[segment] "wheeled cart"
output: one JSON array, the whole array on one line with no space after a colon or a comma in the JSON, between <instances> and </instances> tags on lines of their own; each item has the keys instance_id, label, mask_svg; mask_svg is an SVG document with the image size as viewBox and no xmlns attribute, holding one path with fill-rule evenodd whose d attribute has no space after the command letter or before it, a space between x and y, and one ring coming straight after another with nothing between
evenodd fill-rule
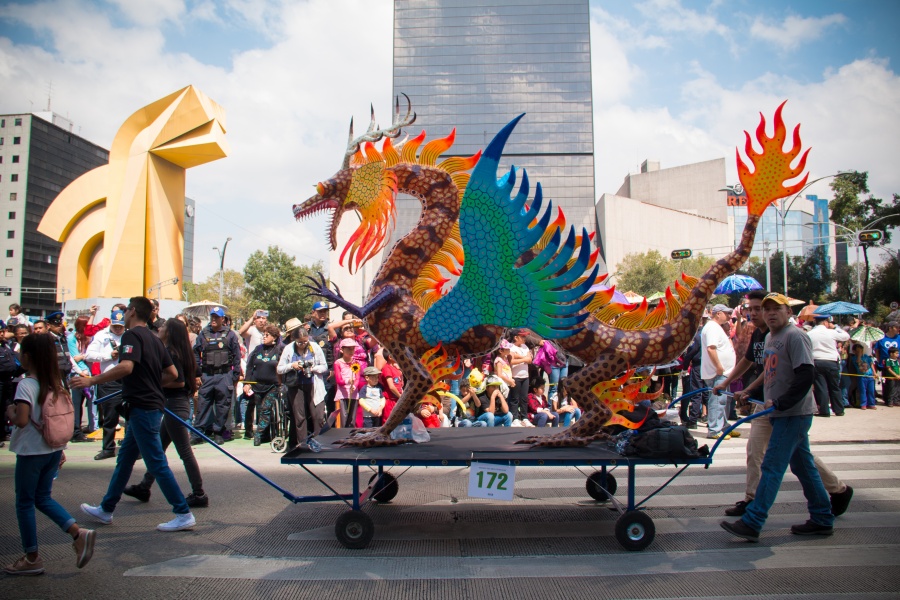
<instances>
[{"instance_id":1,"label":"wheeled cart","mask_svg":"<svg viewBox=\"0 0 900 600\"><path fill-rule=\"evenodd\" d=\"M626 550L639 551L649 546L656 535L653 520L640 508L691 465L710 466L717 443L709 456L678 461L679 470L661 486L639 501L634 497L637 467L676 463L662 459L646 459L622 456L608 449L605 442L597 442L583 448L535 448L515 442L529 436L554 433L554 429L512 428L443 428L428 430L432 438L428 443L374 448L339 447L332 443L349 435L349 430L331 430L316 438L322 448L318 451L298 447L282 457L282 464L298 465L333 492L333 496L293 497L294 502L333 500L346 502L350 509L339 517L335 525L336 538L347 548L366 548L374 535L374 522L361 508L369 501L388 502L399 492L399 481L385 468L398 467L466 467L475 462L519 467L544 466L592 467L598 469L586 479L586 492L599 502L610 501L619 513L615 528L616 538ZM313 472L317 465L340 465L352 467L352 494L340 494ZM627 470L627 498L623 503L617 500L618 483L611 471L613 467ZM361 484L361 478L373 471L365 485Z\"/></svg>"}]
</instances>

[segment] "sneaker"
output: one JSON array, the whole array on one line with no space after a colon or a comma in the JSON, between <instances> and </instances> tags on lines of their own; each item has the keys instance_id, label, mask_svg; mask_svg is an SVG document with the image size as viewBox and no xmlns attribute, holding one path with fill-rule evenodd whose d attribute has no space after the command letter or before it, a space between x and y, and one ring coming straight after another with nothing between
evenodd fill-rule
<instances>
[{"instance_id":1,"label":"sneaker","mask_svg":"<svg viewBox=\"0 0 900 600\"><path fill-rule=\"evenodd\" d=\"M733 438L737 438L741 437L741 435L740 431L736 430L732 430L729 434L729 436Z\"/></svg>"},{"instance_id":2,"label":"sneaker","mask_svg":"<svg viewBox=\"0 0 900 600\"><path fill-rule=\"evenodd\" d=\"M742 500L738 502L732 507L725 510L725 515L734 517L741 516L745 513L748 502Z\"/></svg>"},{"instance_id":3,"label":"sneaker","mask_svg":"<svg viewBox=\"0 0 900 600\"><path fill-rule=\"evenodd\" d=\"M809 520L805 523L800 525L793 525L790 530L792 534L799 535L818 535L829 536L833 534L833 527L821 525Z\"/></svg>"},{"instance_id":4,"label":"sneaker","mask_svg":"<svg viewBox=\"0 0 900 600\"><path fill-rule=\"evenodd\" d=\"M193 492L186 497L186 502L189 507L208 507L209 503L209 499L207 495L202 492L198 495Z\"/></svg>"},{"instance_id":5,"label":"sneaker","mask_svg":"<svg viewBox=\"0 0 900 600\"><path fill-rule=\"evenodd\" d=\"M192 437L190 441L190 445L194 446L201 445L205 443L205 439L198 437Z\"/></svg>"},{"instance_id":6,"label":"sneaker","mask_svg":"<svg viewBox=\"0 0 900 600\"><path fill-rule=\"evenodd\" d=\"M4 568L4 573L11 575L39 575L44 573L44 568L42 558L38 557L34 562L29 562L26 556L23 556L11 565Z\"/></svg>"},{"instance_id":7,"label":"sneaker","mask_svg":"<svg viewBox=\"0 0 900 600\"><path fill-rule=\"evenodd\" d=\"M124 495L132 497L142 502L148 502L151 495L151 490L148 488L138 484L127 486L123 491Z\"/></svg>"},{"instance_id":8,"label":"sneaker","mask_svg":"<svg viewBox=\"0 0 900 600\"><path fill-rule=\"evenodd\" d=\"M719 524L723 529L736 536L742 538L751 542L758 543L759 539L759 532L753 529L741 520L738 520L734 522L723 521Z\"/></svg>"},{"instance_id":9,"label":"sneaker","mask_svg":"<svg viewBox=\"0 0 900 600\"><path fill-rule=\"evenodd\" d=\"M102 451L94 456L94 460L102 460L115 457L115 452L106 451Z\"/></svg>"},{"instance_id":10,"label":"sneaker","mask_svg":"<svg viewBox=\"0 0 900 600\"><path fill-rule=\"evenodd\" d=\"M706 437L708 438L706 439L718 439L723 436L722 432L718 432L720 433L708 433ZM727 440L731 439L732 436L730 434L724 436L724 439Z\"/></svg>"},{"instance_id":11,"label":"sneaker","mask_svg":"<svg viewBox=\"0 0 900 600\"><path fill-rule=\"evenodd\" d=\"M195 519L191 512L183 514L176 514L172 520L168 522L159 524L157 527L158 530L166 532L172 532L186 530L192 530L196 523Z\"/></svg>"},{"instance_id":12,"label":"sneaker","mask_svg":"<svg viewBox=\"0 0 900 600\"><path fill-rule=\"evenodd\" d=\"M523 426L521 421L518 419L514 419L511 424L511 427L521 427Z\"/></svg>"},{"instance_id":13,"label":"sneaker","mask_svg":"<svg viewBox=\"0 0 900 600\"><path fill-rule=\"evenodd\" d=\"M113 517L113 513L104 511L100 506L93 506L86 503L82 503L81 508L82 512L92 517L103 524L111 524Z\"/></svg>"},{"instance_id":14,"label":"sneaker","mask_svg":"<svg viewBox=\"0 0 900 600\"><path fill-rule=\"evenodd\" d=\"M78 536L73 542L73 546L76 556L76 567L80 569L84 567L91 559L93 552L96 533L94 530L84 529L80 529Z\"/></svg>"},{"instance_id":15,"label":"sneaker","mask_svg":"<svg viewBox=\"0 0 900 600\"><path fill-rule=\"evenodd\" d=\"M691 430L696 430L698 427L697 423L693 421L687 421L689 422L684 422L683 425L686 429Z\"/></svg>"},{"instance_id":16,"label":"sneaker","mask_svg":"<svg viewBox=\"0 0 900 600\"><path fill-rule=\"evenodd\" d=\"M218 435L215 435L214 440L216 444L221 446L225 443L225 439L220 435L216 434Z\"/></svg>"},{"instance_id":17,"label":"sneaker","mask_svg":"<svg viewBox=\"0 0 900 600\"><path fill-rule=\"evenodd\" d=\"M830 494L832 509L832 514L836 517L842 515L848 508L853 495L853 488L847 485L845 491L837 494Z\"/></svg>"}]
</instances>

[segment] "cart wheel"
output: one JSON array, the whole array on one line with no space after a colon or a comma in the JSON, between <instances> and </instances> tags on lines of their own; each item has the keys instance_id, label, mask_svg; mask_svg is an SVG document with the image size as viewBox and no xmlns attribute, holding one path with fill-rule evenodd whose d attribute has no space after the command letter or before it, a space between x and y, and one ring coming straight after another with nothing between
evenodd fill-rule
<instances>
[{"instance_id":1,"label":"cart wheel","mask_svg":"<svg viewBox=\"0 0 900 600\"><path fill-rule=\"evenodd\" d=\"M339 542L347 548L354 549L362 549L367 547L374 534L374 525L370 517L361 511L357 510L351 510L342 514L335 523L335 534Z\"/></svg>"},{"instance_id":2,"label":"cart wheel","mask_svg":"<svg viewBox=\"0 0 900 600\"><path fill-rule=\"evenodd\" d=\"M652 542L655 536L655 527L651 518L642 511L634 510L625 513L616 521L615 530L615 535L620 544L627 550L632 551L640 551L648 547Z\"/></svg>"},{"instance_id":3,"label":"cart wheel","mask_svg":"<svg viewBox=\"0 0 900 600\"><path fill-rule=\"evenodd\" d=\"M386 503L391 501L397 494L399 490L399 486L396 477L389 473L384 472L378 482L374 485L371 497L379 503ZM371 485L374 480L378 477L378 473L372 475L368 483Z\"/></svg>"},{"instance_id":4,"label":"cart wheel","mask_svg":"<svg viewBox=\"0 0 900 600\"><path fill-rule=\"evenodd\" d=\"M273 451L280 453L285 451L287 446L287 442L285 438L281 437L276 437L271 440L270 444Z\"/></svg>"},{"instance_id":5,"label":"cart wheel","mask_svg":"<svg viewBox=\"0 0 900 600\"><path fill-rule=\"evenodd\" d=\"M609 500L609 496L615 495L617 488L617 482L614 476L610 473L606 473L606 492L602 488L602 473L598 471L591 474L586 481L586 490L590 497L599 502L604 502Z\"/></svg>"}]
</instances>

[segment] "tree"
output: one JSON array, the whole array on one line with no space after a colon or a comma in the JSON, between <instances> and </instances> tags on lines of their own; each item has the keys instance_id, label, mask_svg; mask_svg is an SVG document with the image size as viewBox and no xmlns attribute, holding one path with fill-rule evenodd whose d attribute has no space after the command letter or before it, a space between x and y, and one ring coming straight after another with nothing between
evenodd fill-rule
<instances>
[{"instance_id":1,"label":"tree","mask_svg":"<svg viewBox=\"0 0 900 600\"><path fill-rule=\"evenodd\" d=\"M833 279L829 266L826 260L824 247L816 247L806 256L790 255L788 262L788 276L790 295L801 300L818 302L824 298ZM770 254L769 261L770 280L767 288L772 291L784 290L783 254L780 250ZM744 266L741 271L759 281L766 288L766 271L765 260L753 256Z\"/></svg>"},{"instance_id":2,"label":"tree","mask_svg":"<svg viewBox=\"0 0 900 600\"><path fill-rule=\"evenodd\" d=\"M869 289L870 294L869 301L866 306L872 313L876 313L880 307L887 307L893 302L900 302L900 264L898 264L896 256L891 256L889 260L875 267Z\"/></svg>"},{"instance_id":3,"label":"tree","mask_svg":"<svg viewBox=\"0 0 900 600\"><path fill-rule=\"evenodd\" d=\"M835 196L828 205L831 211L830 220L836 224L851 230L857 231L879 220L878 229L884 231L883 244L889 244L891 239L891 228L898 224L897 217L900 217L900 196L894 193L892 202L885 204L883 200L875 198L870 194L867 182L868 173L853 171L835 177L830 184ZM870 265L867 251L870 244L863 242L862 246L865 267L862 285L862 304L866 305ZM864 194L869 194L864 198L860 198Z\"/></svg>"},{"instance_id":4,"label":"tree","mask_svg":"<svg viewBox=\"0 0 900 600\"><path fill-rule=\"evenodd\" d=\"M234 269L225 269L224 274L224 282L223 301L228 313L238 318L246 314L249 303L244 275ZM219 295L219 276L217 272L200 283L185 283L183 288L187 295L188 301L192 303L207 300L217 302Z\"/></svg>"},{"instance_id":5,"label":"tree","mask_svg":"<svg viewBox=\"0 0 900 600\"><path fill-rule=\"evenodd\" d=\"M664 290L668 287L672 287L675 281L680 279L682 273L696 277L702 276L717 259L700 254L695 257L676 261L661 255L656 249L643 253L633 253L626 255L617 266L618 278L617 288L622 291L633 291L645 297Z\"/></svg>"},{"instance_id":6,"label":"tree","mask_svg":"<svg viewBox=\"0 0 900 600\"><path fill-rule=\"evenodd\" d=\"M295 258L287 254L277 246L269 246L265 254L258 250L251 254L244 268L244 276L247 283L250 300L249 310L264 309L269 310L269 321L284 324L290 318L302 318L309 314L314 300L303 286L306 281L305 276L312 275L323 270L322 263L316 263L311 266L295 265Z\"/></svg>"},{"instance_id":7,"label":"tree","mask_svg":"<svg viewBox=\"0 0 900 600\"><path fill-rule=\"evenodd\" d=\"M858 290L857 281L861 279L861 274L857 273L863 269L862 265L859 265L855 264L843 264L836 267L834 274L835 290L829 297L829 301L842 301L855 302L858 297Z\"/></svg>"}]
</instances>

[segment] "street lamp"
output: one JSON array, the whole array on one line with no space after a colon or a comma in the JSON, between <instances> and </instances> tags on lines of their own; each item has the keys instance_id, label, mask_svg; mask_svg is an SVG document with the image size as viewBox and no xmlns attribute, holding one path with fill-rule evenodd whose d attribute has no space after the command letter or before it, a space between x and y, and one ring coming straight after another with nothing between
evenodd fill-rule
<instances>
[{"instance_id":1,"label":"street lamp","mask_svg":"<svg viewBox=\"0 0 900 600\"><path fill-rule=\"evenodd\" d=\"M830 223L834 226L845 230L849 233L848 238L856 246L856 261L857 281L858 303L862 304L861 291L862 290L859 269L859 249L861 245L860 234L871 228L875 224L885 219L899 216L897 215L886 215L867 224L855 230L845 226L840 225L836 223Z\"/></svg>"},{"instance_id":2,"label":"street lamp","mask_svg":"<svg viewBox=\"0 0 900 600\"><path fill-rule=\"evenodd\" d=\"M837 173L820 177L808 183L798 192L792 197L789 203L782 202L782 207L780 210L776 204L776 214L780 217L781 225L783 249L783 266L784 288L784 295L788 296L788 270L787 247L786 222L786 215L793 203L810 187L814 184L824 179L841 176L850 173L841 171ZM776 237L777 235L777 224L776 226Z\"/></svg>"},{"instance_id":3,"label":"street lamp","mask_svg":"<svg viewBox=\"0 0 900 600\"><path fill-rule=\"evenodd\" d=\"M228 237L221 251L218 247L212 248L218 252L220 261L219 272L219 304L223 305L224 279L224 259L228 244L233 238Z\"/></svg>"}]
</instances>

